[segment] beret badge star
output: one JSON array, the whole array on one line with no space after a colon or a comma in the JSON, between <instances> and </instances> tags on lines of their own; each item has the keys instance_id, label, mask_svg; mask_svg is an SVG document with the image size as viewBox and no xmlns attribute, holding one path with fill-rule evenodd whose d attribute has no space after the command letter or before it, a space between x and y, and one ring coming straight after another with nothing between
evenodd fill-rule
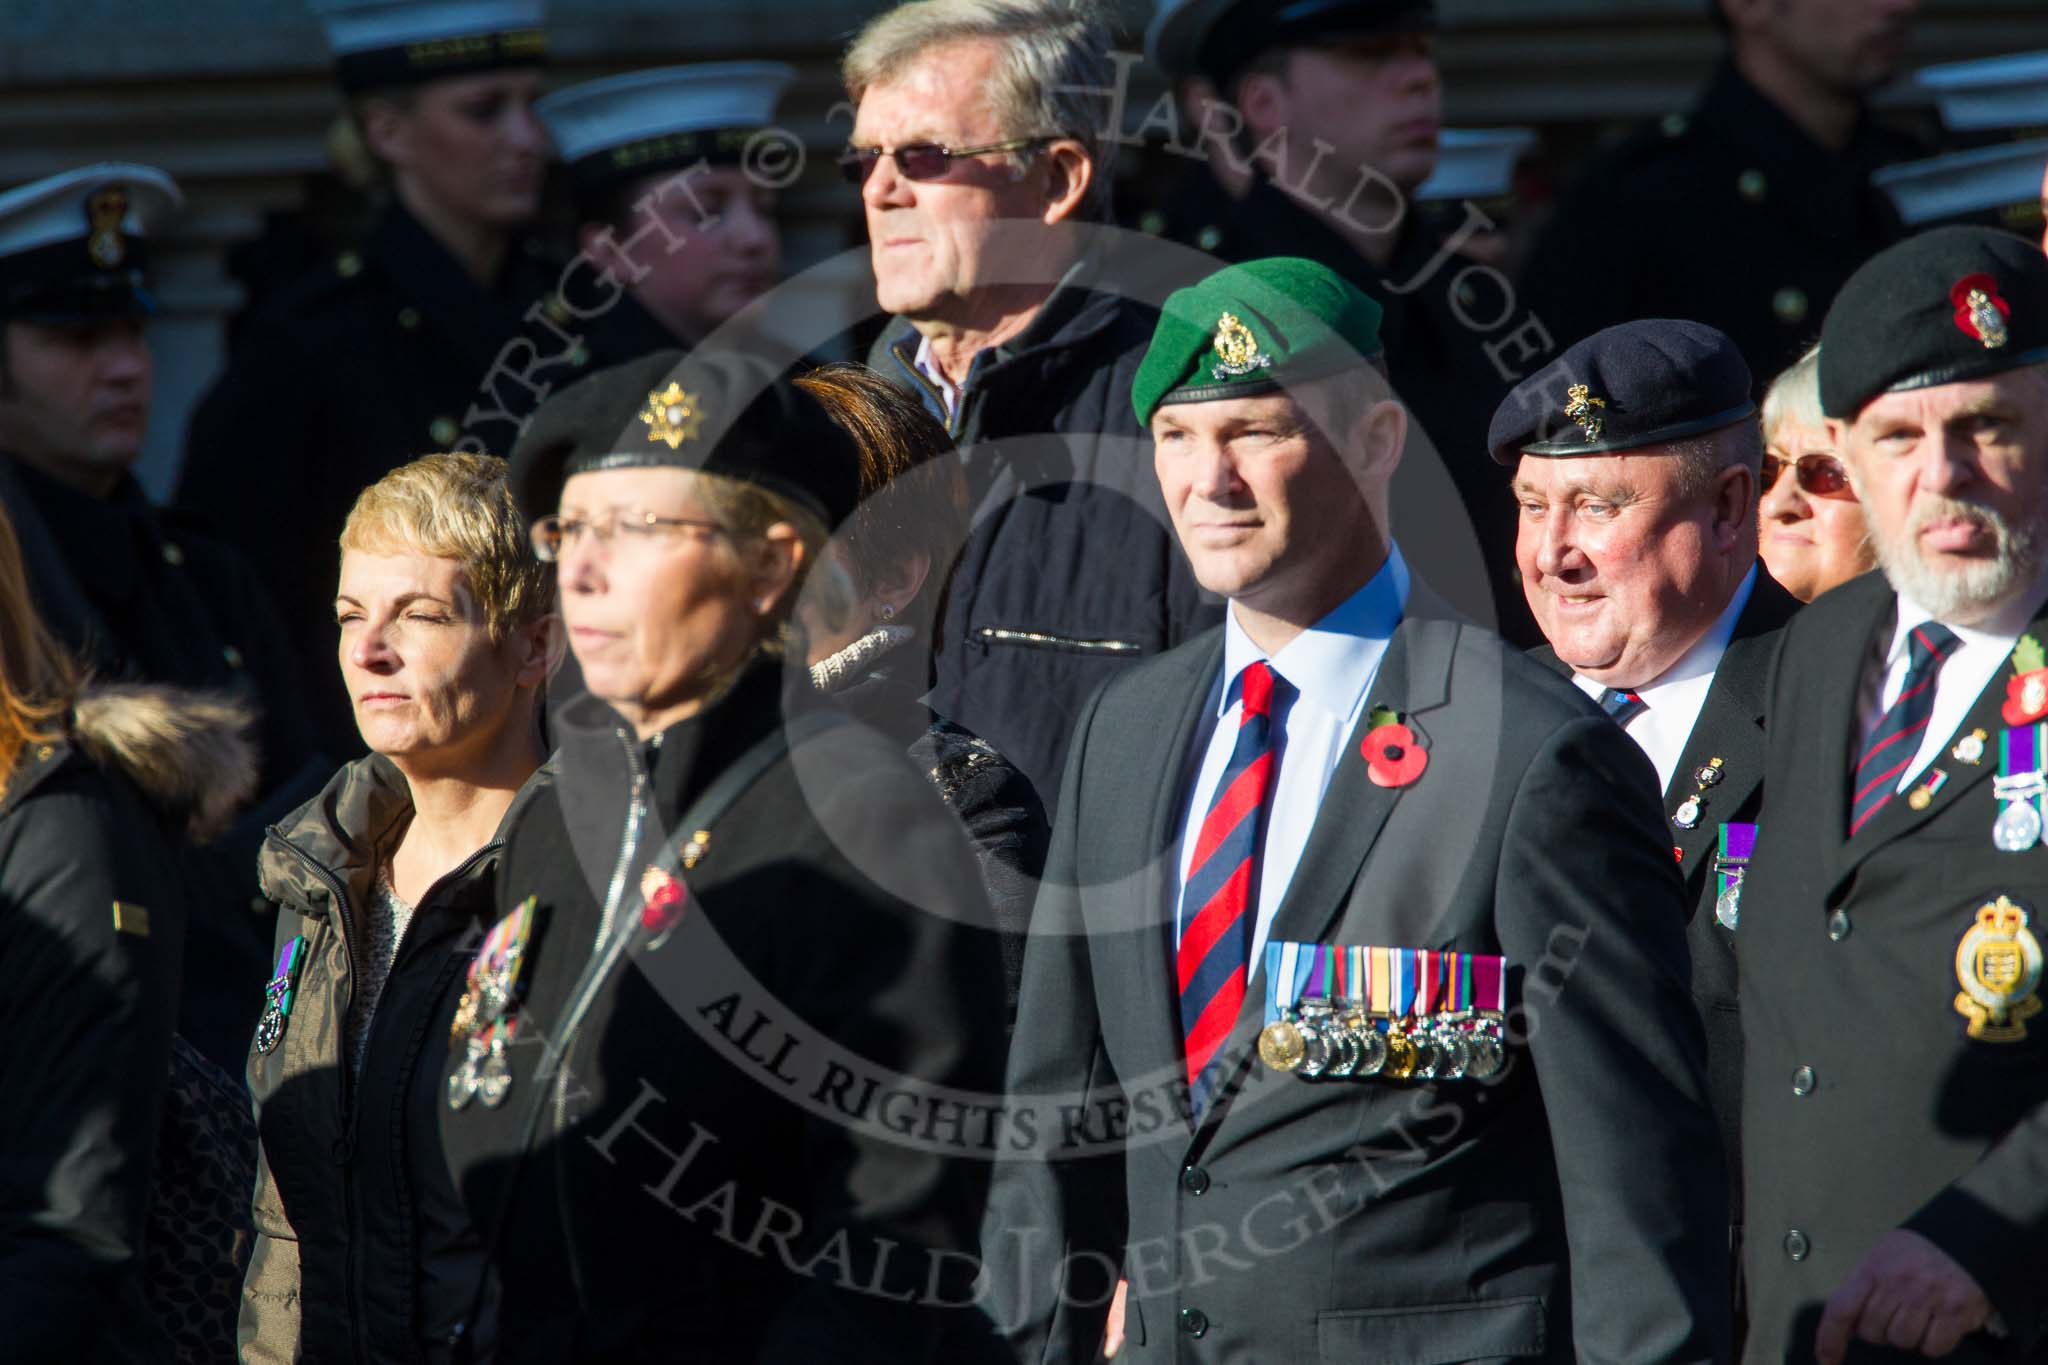
<instances>
[{"instance_id":1,"label":"beret badge star","mask_svg":"<svg viewBox=\"0 0 2048 1365\"><path fill-rule=\"evenodd\" d=\"M664 442L673 450L686 441L698 436L704 417L696 398L682 389L678 383L672 382L665 389L650 393L646 405L639 415L641 421L649 427L648 438L650 442Z\"/></svg>"},{"instance_id":2,"label":"beret badge star","mask_svg":"<svg viewBox=\"0 0 2048 1365\"><path fill-rule=\"evenodd\" d=\"M1233 313L1224 312L1219 319L1212 348L1222 363L1212 367L1212 378L1219 380L1240 377L1271 366L1271 358L1260 353L1256 338Z\"/></svg>"},{"instance_id":3,"label":"beret badge star","mask_svg":"<svg viewBox=\"0 0 2048 1365\"><path fill-rule=\"evenodd\" d=\"M91 231L87 246L89 258L102 269L113 269L122 263L127 252L121 227L127 215L129 203L125 187L113 184L96 192L87 199L86 212Z\"/></svg>"},{"instance_id":4,"label":"beret badge star","mask_svg":"<svg viewBox=\"0 0 2048 1365\"><path fill-rule=\"evenodd\" d=\"M1996 280L1988 273L1974 273L1958 281L1950 290L1950 299L1955 308L1954 321L1959 330L1979 341L1987 349L1997 349L2006 345L2009 339L2007 324L2011 311L2010 305L1999 292Z\"/></svg>"},{"instance_id":5,"label":"beret badge star","mask_svg":"<svg viewBox=\"0 0 2048 1365\"><path fill-rule=\"evenodd\" d=\"M1604 430L1604 416L1594 410L1607 408L1606 399L1591 395L1588 384L1577 384L1569 387L1564 415L1581 427L1586 441L1591 442L1599 440Z\"/></svg>"}]
</instances>

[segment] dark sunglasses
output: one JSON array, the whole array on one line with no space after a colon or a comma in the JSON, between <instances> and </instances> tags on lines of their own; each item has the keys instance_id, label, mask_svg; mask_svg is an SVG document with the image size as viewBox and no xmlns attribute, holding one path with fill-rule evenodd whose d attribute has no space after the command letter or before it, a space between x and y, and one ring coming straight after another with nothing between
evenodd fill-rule
<instances>
[{"instance_id":1,"label":"dark sunglasses","mask_svg":"<svg viewBox=\"0 0 2048 1365\"><path fill-rule=\"evenodd\" d=\"M965 148L952 148L932 143L907 144L893 149L849 147L839 158L840 169L847 182L856 187L863 186L883 157L892 157L901 176L912 181L932 181L946 176L954 159L992 153L1017 151L1054 141L1050 136L1036 136Z\"/></svg>"},{"instance_id":2,"label":"dark sunglasses","mask_svg":"<svg viewBox=\"0 0 2048 1365\"><path fill-rule=\"evenodd\" d=\"M1789 462L1778 456L1766 453L1763 457L1761 467L1762 488L1766 490L1773 488L1789 463L1794 470L1798 488L1809 495L1826 497L1851 496L1845 468L1834 457L1822 454L1812 454L1801 457L1795 462Z\"/></svg>"}]
</instances>

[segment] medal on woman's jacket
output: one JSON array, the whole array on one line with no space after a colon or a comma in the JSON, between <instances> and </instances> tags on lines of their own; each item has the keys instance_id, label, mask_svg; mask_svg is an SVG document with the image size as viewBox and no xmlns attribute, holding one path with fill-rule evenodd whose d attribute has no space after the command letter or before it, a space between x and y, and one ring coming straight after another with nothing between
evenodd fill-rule
<instances>
[{"instance_id":1,"label":"medal on woman's jacket","mask_svg":"<svg viewBox=\"0 0 2048 1365\"><path fill-rule=\"evenodd\" d=\"M480 1097L487 1108L501 1105L511 1087L509 1048L517 1032L516 1011L520 1000L527 951L535 917L537 897L529 896L511 913L492 928L469 967L466 984L453 1021L451 1043L463 1047L463 1060L458 1070L449 1077L447 1101L451 1109L461 1110L474 1097Z\"/></svg>"}]
</instances>

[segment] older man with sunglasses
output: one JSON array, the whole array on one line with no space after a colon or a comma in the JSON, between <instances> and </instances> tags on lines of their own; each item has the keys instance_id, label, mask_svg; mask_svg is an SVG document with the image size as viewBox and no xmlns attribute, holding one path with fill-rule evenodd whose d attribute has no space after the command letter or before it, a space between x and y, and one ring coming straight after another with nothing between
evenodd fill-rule
<instances>
[{"instance_id":1,"label":"older man with sunglasses","mask_svg":"<svg viewBox=\"0 0 2048 1365\"><path fill-rule=\"evenodd\" d=\"M1549 644L1536 655L1597 700L1651 758L1664 793L1663 822L1687 883L1695 999L1704 1017L1708 1041L1709 1093L1731 1160L1739 1149L1741 1049L1734 948L1740 913L1740 881L1762 797L1766 684L1777 638L1799 605L1758 562L1756 513L1762 444L1748 367L1730 337L1690 321L1643 320L1595 332L1516 388L1495 415L1488 441L1495 461L1515 468L1513 491L1520 510L1516 554L1531 609ZM1740 1193L1731 1189L1731 1249L1740 1240Z\"/></svg>"},{"instance_id":2,"label":"older man with sunglasses","mask_svg":"<svg viewBox=\"0 0 2048 1365\"><path fill-rule=\"evenodd\" d=\"M961 445L977 507L939 631L933 707L991 741L1029 777L1050 810L1057 793L1069 734L1087 696L1112 673L1208 627L1221 611L1204 603L1171 531L1128 396L1155 317L1141 304L1143 263L1105 261L1092 229L1106 217L1109 184L1098 91L1115 86L1106 29L1080 9L1053 0L915 0L881 14L854 41L842 69L856 112L844 168L863 198L879 305L893 315L868 363L920 396Z\"/></svg>"}]
</instances>

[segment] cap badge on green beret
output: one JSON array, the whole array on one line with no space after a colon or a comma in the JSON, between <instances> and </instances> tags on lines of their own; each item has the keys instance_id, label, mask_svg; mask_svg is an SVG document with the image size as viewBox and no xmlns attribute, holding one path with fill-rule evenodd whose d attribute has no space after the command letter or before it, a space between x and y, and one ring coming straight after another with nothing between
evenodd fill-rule
<instances>
[{"instance_id":1,"label":"cap badge on green beret","mask_svg":"<svg viewBox=\"0 0 2048 1365\"><path fill-rule=\"evenodd\" d=\"M1215 352L1222 362L1212 368L1212 378L1219 381L1228 378L1237 378L1272 366L1271 358L1260 353L1257 341L1251 331L1233 314L1226 311L1220 316L1213 345Z\"/></svg>"},{"instance_id":2,"label":"cap badge on green beret","mask_svg":"<svg viewBox=\"0 0 2048 1365\"><path fill-rule=\"evenodd\" d=\"M122 225L128 214L129 202L125 186L114 185L103 188L88 197L86 205L87 218L92 230L88 240L88 253L91 260L102 269L111 269L120 265L125 258L126 249L122 233Z\"/></svg>"},{"instance_id":3,"label":"cap badge on green beret","mask_svg":"<svg viewBox=\"0 0 2048 1365\"><path fill-rule=\"evenodd\" d=\"M1964 333L1981 342L1986 349L1996 349L2006 345L2009 338L2006 322L2011 313L2011 306L1999 293L1996 280L1989 273L1973 273L1958 281L1950 290L1950 298L1955 307L1954 322Z\"/></svg>"},{"instance_id":4,"label":"cap badge on green beret","mask_svg":"<svg viewBox=\"0 0 2048 1365\"><path fill-rule=\"evenodd\" d=\"M1581 427L1588 442L1598 442L1604 430L1605 418L1594 410L1608 407L1605 399L1591 394L1587 384L1576 384L1568 388L1564 415Z\"/></svg>"},{"instance_id":5,"label":"cap badge on green beret","mask_svg":"<svg viewBox=\"0 0 2048 1365\"><path fill-rule=\"evenodd\" d=\"M683 390L678 382L670 382L666 388L649 394L646 406L639 415L641 421L649 426L649 442L664 442L672 449L676 449L685 441L698 437L705 416L696 397Z\"/></svg>"}]
</instances>

